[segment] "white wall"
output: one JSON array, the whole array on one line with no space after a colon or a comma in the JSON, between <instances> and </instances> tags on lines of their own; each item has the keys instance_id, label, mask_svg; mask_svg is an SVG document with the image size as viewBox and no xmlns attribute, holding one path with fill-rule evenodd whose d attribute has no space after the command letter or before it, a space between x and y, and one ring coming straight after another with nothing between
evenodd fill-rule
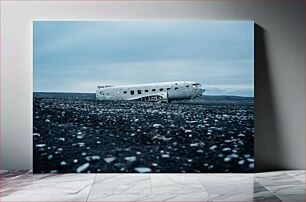
<instances>
[{"instance_id":1,"label":"white wall","mask_svg":"<svg viewBox=\"0 0 306 202\"><path fill-rule=\"evenodd\" d=\"M32 20L96 20L161 19L194 19L217 20L254 20L260 27L256 32L255 90L256 124L256 148L255 153L257 169L305 169L305 163L305 68L305 53L304 4L302 0L289 1L243 1L229 0L223 1L219 0L205 1L147 1L76 1L60 2L44 1L40 2L28 1L1 1L1 146L1 158L0 169L32 169L32 163L32 28Z\"/></svg>"}]
</instances>

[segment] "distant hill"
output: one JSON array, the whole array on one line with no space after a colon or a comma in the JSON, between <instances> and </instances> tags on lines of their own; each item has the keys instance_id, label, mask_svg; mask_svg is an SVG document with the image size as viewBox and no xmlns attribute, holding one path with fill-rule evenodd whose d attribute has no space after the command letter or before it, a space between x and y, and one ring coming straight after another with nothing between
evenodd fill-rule
<instances>
[{"instance_id":1,"label":"distant hill","mask_svg":"<svg viewBox=\"0 0 306 202\"><path fill-rule=\"evenodd\" d=\"M204 96L196 98L192 100L184 101L174 101L174 103L183 103L202 104L206 104L204 103L211 104L220 104L224 103L226 104L237 103L242 104L240 103L247 104L253 104L254 102L254 97L249 97L235 96L217 95L218 96L212 95L204 95Z\"/></svg>"},{"instance_id":2,"label":"distant hill","mask_svg":"<svg viewBox=\"0 0 306 202\"><path fill-rule=\"evenodd\" d=\"M95 93L75 93L57 92L34 92L33 95L33 97L41 97L58 98L65 98L82 99L96 99L96 97Z\"/></svg>"}]
</instances>

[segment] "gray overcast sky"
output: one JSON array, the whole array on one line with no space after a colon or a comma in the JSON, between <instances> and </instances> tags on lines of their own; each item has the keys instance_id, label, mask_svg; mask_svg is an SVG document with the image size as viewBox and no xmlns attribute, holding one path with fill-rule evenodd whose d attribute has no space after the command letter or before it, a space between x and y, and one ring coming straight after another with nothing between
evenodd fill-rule
<instances>
[{"instance_id":1,"label":"gray overcast sky","mask_svg":"<svg viewBox=\"0 0 306 202\"><path fill-rule=\"evenodd\" d=\"M34 92L95 92L97 85L109 84L113 85L134 84L182 80L187 80L200 82L206 90L206 94L215 95L231 95L254 96L254 25L252 21L94 21L35 21L33 26L34 54Z\"/></svg>"}]
</instances>

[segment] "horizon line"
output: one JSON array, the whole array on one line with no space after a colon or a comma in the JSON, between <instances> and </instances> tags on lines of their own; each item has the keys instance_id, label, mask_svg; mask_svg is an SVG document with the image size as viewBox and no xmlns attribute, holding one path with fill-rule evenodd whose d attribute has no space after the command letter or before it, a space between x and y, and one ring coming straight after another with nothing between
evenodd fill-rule
<instances>
[{"instance_id":1,"label":"horizon line","mask_svg":"<svg viewBox=\"0 0 306 202\"><path fill-rule=\"evenodd\" d=\"M71 92L55 91L34 91L31 93L69 93L73 94L71 93L86 94L97 94L94 92ZM233 96L240 97L255 98L255 96L249 96L239 95L231 94L233 95L229 94L228 95L226 94L204 94L204 96Z\"/></svg>"}]
</instances>

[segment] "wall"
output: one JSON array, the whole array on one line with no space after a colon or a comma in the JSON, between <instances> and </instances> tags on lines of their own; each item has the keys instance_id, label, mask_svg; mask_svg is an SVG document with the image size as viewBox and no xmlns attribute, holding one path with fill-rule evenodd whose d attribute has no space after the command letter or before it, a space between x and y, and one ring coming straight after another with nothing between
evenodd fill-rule
<instances>
[{"instance_id":1,"label":"wall","mask_svg":"<svg viewBox=\"0 0 306 202\"><path fill-rule=\"evenodd\" d=\"M305 26L304 5L302 0L287 1L279 0L261 1L223 0L213 0L211 1L114 1L79 1L59 2L45 1L41 2L25 1L1 1L1 148L1 169L32 169L32 163L32 28L32 20L49 20L53 19L78 20L101 20L114 19L118 20L137 19L176 19L233 20L254 20L256 24L255 86L256 128L255 148L256 168L260 170L281 169L305 169L305 68L305 51L304 46Z\"/></svg>"}]
</instances>

